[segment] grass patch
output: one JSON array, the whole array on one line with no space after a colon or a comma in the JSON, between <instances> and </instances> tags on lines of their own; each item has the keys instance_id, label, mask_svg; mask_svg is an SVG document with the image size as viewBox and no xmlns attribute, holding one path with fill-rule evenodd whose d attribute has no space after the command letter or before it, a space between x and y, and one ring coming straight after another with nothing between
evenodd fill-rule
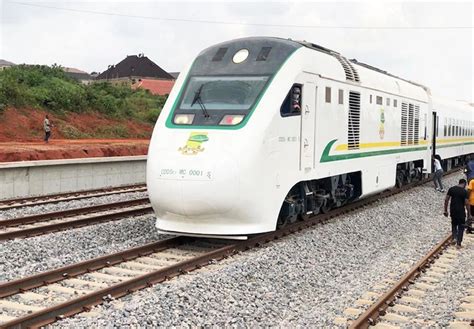
<instances>
[{"instance_id":1,"label":"grass patch","mask_svg":"<svg viewBox=\"0 0 474 329\"><path fill-rule=\"evenodd\" d=\"M0 112L8 106L19 108L28 107L37 108L53 112L59 115L71 112L81 113L89 111L96 111L109 117L130 119L151 124L155 123L166 100L166 96L152 95L149 91L141 89L132 90L129 83L114 84L106 82L99 82L85 85L67 76L60 66L53 65L52 67L36 65L18 65L0 71ZM115 130L123 134L127 133L119 128L112 128L108 130L104 128L106 133ZM72 135L77 133L70 131Z\"/></svg>"}]
</instances>

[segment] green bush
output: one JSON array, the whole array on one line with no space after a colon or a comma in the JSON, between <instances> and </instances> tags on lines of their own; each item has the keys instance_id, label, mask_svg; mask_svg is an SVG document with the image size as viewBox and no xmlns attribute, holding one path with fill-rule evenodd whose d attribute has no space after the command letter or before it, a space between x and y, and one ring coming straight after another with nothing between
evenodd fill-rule
<instances>
[{"instance_id":1,"label":"green bush","mask_svg":"<svg viewBox=\"0 0 474 329\"><path fill-rule=\"evenodd\" d=\"M100 82L84 85L66 75L60 66L54 65L50 67L37 65L33 66L19 65L0 71L0 111L8 106L21 107L32 107L39 108L60 114L71 111L78 113L90 111L96 111L108 116L119 118L140 120L149 123L155 122L166 100L165 96L153 95L146 90L132 90L128 83L122 83L114 84L106 82Z\"/></svg>"},{"instance_id":2,"label":"green bush","mask_svg":"<svg viewBox=\"0 0 474 329\"><path fill-rule=\"evenodd\" d=\"M65 125L67 126L63 126L61 130L64 136L65 137L69 139L76 139L87 138L92 137L87 134L82 132L78 129L77 128L70 125Z\"/></svg>"},{"instance_id":3,"label":"green bush","mask_svg":"<svg viewBox=\"0 0 474 329\"><path fill-rule=\"evenodd\" d=\"M128 129L124 126L119 124L119 125L108 126L104 127L99 127L96 132L97 132L97 136L101 138L127 138L129 137L129 133Z\"/></svg>"}]
</instances>

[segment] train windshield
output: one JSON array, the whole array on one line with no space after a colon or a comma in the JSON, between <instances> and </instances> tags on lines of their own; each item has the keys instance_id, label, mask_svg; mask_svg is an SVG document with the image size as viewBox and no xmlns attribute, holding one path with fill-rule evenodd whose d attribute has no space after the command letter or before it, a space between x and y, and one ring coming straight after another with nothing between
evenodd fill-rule
<instances>
[{"instance_id":1,"label":"train windshield","mask_svg":"<svg viewBox=\"0 0 474 329\"><path fill-rule=\"evenodd\" d=\"M208 76L206 77L191 77L181 102L180 106L180 110L199 110L203 107L207 110L236 110L245 111L250 109L265 86L269 78L268 76L221 76L217 77Z\"/></svg>"}]
</instances>

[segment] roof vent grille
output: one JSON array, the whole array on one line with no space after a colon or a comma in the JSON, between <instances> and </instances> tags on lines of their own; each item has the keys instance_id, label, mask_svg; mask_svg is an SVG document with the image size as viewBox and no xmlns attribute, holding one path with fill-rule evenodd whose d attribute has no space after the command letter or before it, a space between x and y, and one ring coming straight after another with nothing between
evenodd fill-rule
<instances>
[{"instance_id":1,"label":"roof vent grille","mask_svg":"<svg viewBox=\"0 0 474 329\"><path fill-rule=\"evenodd\" d=\"M360 82L359 76L356 70L352 64L344 57L338 54L334 54L334 55L341 64L344 70L346 76L346 80L352 80L350 81Z\"/></svg>"}]
</instances>

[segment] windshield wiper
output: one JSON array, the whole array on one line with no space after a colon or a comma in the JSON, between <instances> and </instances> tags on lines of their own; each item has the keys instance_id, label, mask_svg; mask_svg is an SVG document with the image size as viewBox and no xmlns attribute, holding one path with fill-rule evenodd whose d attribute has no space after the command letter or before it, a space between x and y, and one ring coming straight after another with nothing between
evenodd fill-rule
<instances>
[{"instance_id":1,"label":"windshield wiper","mask_svg":"<svg viewBox=\"0 0 474 329\"><path fill-rule=\"evenodd\" d=\"M191 108L196 102L198 102L205 117L207 118L211 117L210 116L206 108L203 103L200 95L204 85L204 82L195 93L195 95L191 104Z\"/></svg>"}]
</instances>

